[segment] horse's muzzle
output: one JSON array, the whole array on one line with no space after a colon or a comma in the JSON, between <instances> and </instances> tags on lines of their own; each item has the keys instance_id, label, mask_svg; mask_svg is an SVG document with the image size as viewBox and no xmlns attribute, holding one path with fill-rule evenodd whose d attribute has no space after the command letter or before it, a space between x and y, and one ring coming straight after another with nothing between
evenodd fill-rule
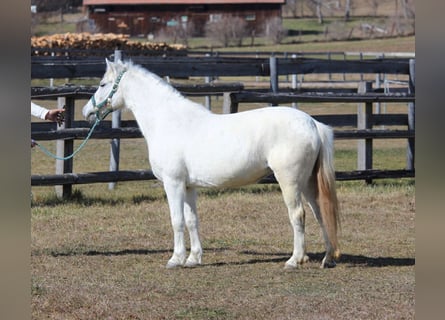
<instances>
[{"instance_id":1,"label":"horse's muzzle","mask_svg":"<svg viewBox=\"0 0 445 320\"><path fill-rule=\"evenodd\" d=\"M86 116L86 120L91 124L94 124L96 121L97 117L95 113L90 113Z\"/></svg>"}]
</instances>

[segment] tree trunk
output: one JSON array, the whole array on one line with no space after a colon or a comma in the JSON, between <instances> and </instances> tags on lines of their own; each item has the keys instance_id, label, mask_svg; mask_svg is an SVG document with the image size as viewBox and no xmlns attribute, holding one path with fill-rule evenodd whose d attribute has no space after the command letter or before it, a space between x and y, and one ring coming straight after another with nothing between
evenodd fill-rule
<instances>
[{"instance_id":1,"label":"tree trunk","mask_svg":"<svg viewBox=\"0 0 445 320\"><path fill-rule=\"evenodd\" d=\"M345 7L345 21L349 21L350 17L350 6L351 8L350 4L351 0L346 0Z\"/></svg>"},{"instance_id":2,"label":"tree trunk","mask_svg":"<svg viewBox=\"0 0 445 320\"><path fill-rule=\"evenodd\" d=\"M321 8L321 0L319 0L318 2L317 0L316 11L318 19L318 22L321 24L323 24L324 20L323 22L323 16Z\"/></svg>"}]
</instances>

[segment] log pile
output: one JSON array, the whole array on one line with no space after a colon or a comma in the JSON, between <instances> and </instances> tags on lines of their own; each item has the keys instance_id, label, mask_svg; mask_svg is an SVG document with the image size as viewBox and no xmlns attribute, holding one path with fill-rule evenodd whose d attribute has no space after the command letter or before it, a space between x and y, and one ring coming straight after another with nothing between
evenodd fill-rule
<instances>
[{"instance_id":1,"label":"log pile","mask_svg":"<svg viewBox=\"0 0 445 320\"><path fill-rule=\"evenodd\" d=\"M146 42L130 41L128 35L108 33L99 33L95 34L87 33L67 33L63 34L57 34L31 38L31 55L46 56L53 54L57 56L73 55L90 56L95 50L98 54L101 52L112 51L116 49L122 50L128 52L137 52L141 55L161 55L167 52L181 52L185 51L186 47L179 44L173 44Z\"/></svg>"}]
</instances>

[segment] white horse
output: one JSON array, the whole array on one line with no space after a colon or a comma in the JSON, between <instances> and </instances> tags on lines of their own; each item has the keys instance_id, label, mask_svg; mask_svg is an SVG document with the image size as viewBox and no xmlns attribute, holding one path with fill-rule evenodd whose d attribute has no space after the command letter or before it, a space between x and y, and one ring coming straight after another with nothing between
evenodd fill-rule
<instances>
[{"instance_id":1,"label":"white horse","mask_svg":"<svg viewBox=\"0 0 445 320\"><path fill-rule=\"evenodd\" d=\"M288 107L269 107L233 114L214 114L201 105L185 98L175 89L156 75L130 62L110 62L106 59L106 71L98 89L83 109L83 115L91 121L123 107L131 110L148 144L149 159L153 173L163 183L168 201L174 235L174 252L166 268L182 266L193 267L201 264L202 248L199 236L196 202L196 187L232 187L254 183L273 172L279 183L288 212L294 235L292 256L285 264L286 269L295 268L309 260L305 250L304 230L305 226L305 212L302 201L303 196L312 210L322 229L326 251L321 267L333 267L340 255L337 238L337 228L339 221L333 162L333 132L331 128L315 120L305 113ZM187 259L184 231L186 225L190 238L190 253Z\"/></svg>"}]
</instances>

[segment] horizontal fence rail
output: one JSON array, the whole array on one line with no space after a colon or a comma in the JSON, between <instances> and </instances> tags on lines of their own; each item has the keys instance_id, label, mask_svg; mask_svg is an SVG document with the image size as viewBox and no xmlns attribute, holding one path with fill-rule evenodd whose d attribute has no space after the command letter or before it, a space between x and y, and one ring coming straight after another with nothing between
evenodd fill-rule
<instances>
[{"instance_id":1,"label":"horizontal fence rail","mask_svg":"<svg viewBox=\"0 0 445 320\"><path fill-rule=\"evenodd\" d=\"M273 55L286 58L291 56L304 57L333 58L338 57L342 59L346 59L350 57L358 57L362 59L373 58L402 58L415 59L415 52L389 52L367 51L363 52L351 51L329 51L325 52L313 51L280 52L274 51L254 51L250 52L207 50L192 50L182 49L180 50L125 50L125 54L132 57L149 56L161 56L166 57L189 56L198 57L209 56L222 57L226 56L231 57L243 57L247 56L252 57L269 57ZM31 56L35 57L53 59L55 55L67 59L71 58L84 59L89 59L92 57L100 58L107 57L111 57L115 54L115 50L111 49L92 49L70 48L58 48L36 47L31 47Z\"/></svg>"},{"instance_id":2,"label":"horizontal fence rail","mask_svg":"<svg viewBox=\"0 0 445 320\"><path fill-rule=\"evenodd\" d=\"M256 58L202 57L132 57L134 62L161 76L179 77L202 76L270 76L270 59ZM320 73L345 73L360 74L367 73L376 74L380 73L389 74L409 74L409 60L397 58L387 59L352 60L329 60L306 58L277 58L278 70L278 75ZM99 77L103 76L106 66L104 59L76 59L56 58L52 59L36 57L31 58L31 78L68 78Z\"/></svg>"},{"instance_id":3,"label":"horizontal fence rail","mask_svg":"<svg viewBox=\"0 0 445 320\"><path fill-rule=\"evenodd\" d=\"M372 130L367 129L363 130L340 130L334 131L334 138L339 139L389 139L414 138L415 134L414 130ZM74 128L55 130L38 130L36 126L32 126L32 139L43 141L54 140L85 139L89 132L89 128ZM123 139L138 138L143 138L142 133L138 127L118 128L111 128L109 123L108 128L107 128L102 125L97 127L97 129L92 133L91 138L96 139L110 139L119 138ZM329 116L313 116L313 118L317 120L328 119ZM329 125L329 121L321 121L323 122Z\"/></svg>"},{"instance_id":4,"label":"horizontal fence rail","mask_svg":"<svg viewBox=\"0 0 445 320\"><path fill-rule=\"evenodd\" d=\"M63 185L82 184L103 183L129 181L134 181L157 180L151 170L133 170L131 171L122 170L118 171L109 171L89 173L68 173L57 175L31 175L31 186L46 186ZM359 170L351 172L346 172L336 171L336 180L341 181L361 180L372 179L405 178L411 178L415 176L415 172L412 170L366 170L362 171ZM277 183L277 181L273 174L258 181L259 184Z\"/></svg>"},{"instance_id":5,"label":"horizontal fence rail","mask_svg":"<svg viewBox=\"0 0 445 320\"><path fill-rule=\"evenodd\" d=\"M358 150L359 157L358 168L351 172L336 172L336 180L364 180L370 183L373 179L414 177L414 140L415 136L414 119L415 88L414 83L414 61L404 58L384 58L346 61L293 57L276 58L226 57L213 56L199 57L131 57L134 62L161 76L184 78L192 76L213 77L226 76L265 76L270 78L270 89L245 89L244 83L173 84L182 94L201 96L224 95L223 113L238 112L239 105L245 103L263 103L273 105L305 102L312 103L358 103L358 114L313 115L314 118L335 128L334 133L335 139L356 139L363 142ZM79 121L74 119L74 100L79 99L89 99L96 90L97 86L77 86L67 85L60 87L31 87L31 95L32 99L57 99L64 97L67 107L67 118L65 128L56 128L55 123L43 122L31 123L31 137L36 140L55 140L64 142L64 153L72 149L73 140L86 138L91 124L83 120ZM361 82L358 89L325 87L319 88L279 88L277 80L279 75L310 74L316 73L398 74L408 75L409 80L394 88L390 92L382 88L372 89L372 84ZM105 62L103 58L39 57L32 57L32 78L68 78L101 77L105 71ZM91 173L72 173L69 169L72 165L64 163L64 171L54 175L31 175L31 186L45 186L56 185L64 187L64 196L69 192L72 184L142 180L156 179L150 170L127 171L123 170ZM408 139L408 150L407 169L393 170L376 170L372 168L372 139ZM121 121L117 128L113 121L102 121L92 135L92 139L114 139L141 138L142 134L135 121ZM377 114L372 112L372 105L382 103L403 103L408 105L407 114ZM259 183L276 183L273 175L262 179ZM390 129L386 126L406 127L406 129ZM373 126L385 126L375 130Z\"/></svg>"},{"instance_id":6,"label":"horizontal fence rail","mask_svg":"<svg viewBox=\"0 0 445 320\"><path fill-rule=\"evenodd\" d=\"M233 93L230 95L233 102L237 103L244 102L244 103L251 102L263 102L284 104L294 102L341 102L372 103L383 103L398 102L400 103L415 102L415 96L407 93L403 94L392 94L370 93L366 93L362 94L358 93L332 93L326 92L320 93L316 92L298 93L263 93L246 91L246 92Z\"/></svg>"},{"instance_id":7,"label":"horizontal fence rail","mask_svg":"<svg viewBox=\"0 0 445 320\"><path fill-rule=\"evenodd\" d=\"M55 99L60 96L69 97L75 97L79 99L85 98L89 99L98 88L98 86L82 86L64 85L66 86L52 87L31 87L31 97L34 99ZM220 83L216 84L212 83L206 83L202 84L173 84L174 87L184 95L215 95L222 94L225 92L231 92L242 91L245 86L241 83Z\"/></svg>"}]
</instances>

